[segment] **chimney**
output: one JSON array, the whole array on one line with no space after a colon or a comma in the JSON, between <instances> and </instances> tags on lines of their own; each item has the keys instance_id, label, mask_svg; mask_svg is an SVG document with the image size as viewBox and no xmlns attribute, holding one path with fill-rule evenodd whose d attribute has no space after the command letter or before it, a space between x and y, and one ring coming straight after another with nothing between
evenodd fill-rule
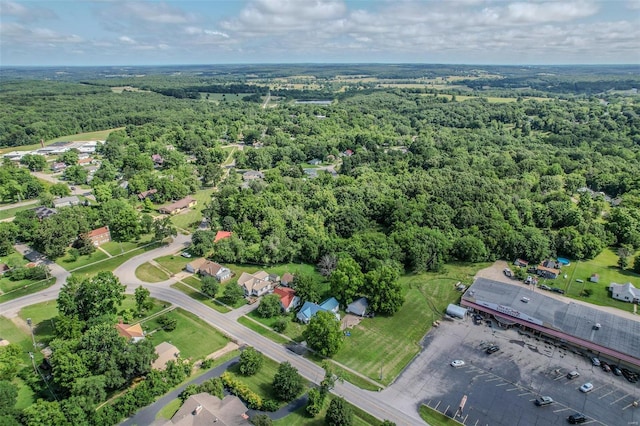
<instances>
[{"instance_id":1,"label":"chimney","mask_svg":"<svg viewBox=\"0 0 640 426\"><path fill-rule=\"evenodd\" d=\"M194 416L198 414L202 411L202 407L203 408L201 404L198 404L196 408L193 410L193 414Z\"/></svg>"}]
</instances>

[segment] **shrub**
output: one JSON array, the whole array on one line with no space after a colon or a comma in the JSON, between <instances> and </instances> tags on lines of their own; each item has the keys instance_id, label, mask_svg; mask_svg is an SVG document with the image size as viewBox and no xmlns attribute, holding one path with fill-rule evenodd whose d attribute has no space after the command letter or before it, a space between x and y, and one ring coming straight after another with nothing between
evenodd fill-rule
<instances>
[{"instance_id":1,"label":"shrub","mask_svg":"<svg viewBox=\"0 0 640 426\"><path fill-rule=\"evenodd\" d=\"M249 376L256 374L260 369L263 363L263 354L250 347L244 350L240 356L239 367L240 372L242 375Z\"/></svg>"},{"instance_id":2,"label":"shrub","mask_svg":"<svg viewBox=\"0 0 640 426\"><path fill-rule=\"evenodd\" d=\"M279 408L279 404L277 401L269 399L270 400L267 400L263 401L262 408L263 411L274 412L278 410Z\"/></svg>"},{"instance_id":3,"label":"shrub","mask_svg":"<svg viewBox=\"0 0 640 426\"><path fill-rule=\"evenodd\" d=\"M230 373L226 372L220 377L230 393L237 396L246 403L248 408L259 410L262 408L262 398L254 392L250 390L248 386L235 378Z\"/></svg>"},{"instance_id":4,"label":"shrub","mask_svg":"<svg viewBox=\"0 0 640 426\"><path fill-rule=\"evenodd\" d=\"M288 325L288 321L289 322L287 318L281 317L283 318L278 318L274 324L273 327L274 330L279 333L283 333L286 329Z\"/></svg>"}]
</instances>

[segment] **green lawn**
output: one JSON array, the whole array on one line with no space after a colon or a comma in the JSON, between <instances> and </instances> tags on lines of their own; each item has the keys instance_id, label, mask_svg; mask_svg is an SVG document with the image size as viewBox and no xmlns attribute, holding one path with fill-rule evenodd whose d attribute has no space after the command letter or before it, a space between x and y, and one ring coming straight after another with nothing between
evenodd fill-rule
<instances>
[{"instance_id":1,"label":"green lawn","mask_svg":"<svg viewBox=\"0 0 640 426\"><path fill-rule=\"evenodd\" d=\"M199 290L201 289L202 283L200 279L195 276L189 276L181 280L185 283Z\"/></svg>"},{"instance_id":2,"label":"green lawn","mask_svg":"<svg viewBox=\"0 0 640 426\"><path fill-rule=\"evenodd\" d=\"M56 279L52 278L50 279L41 281L33 282L21 288L12 291L6 294L0 295L0 303L2 303L30 294L43 290L55 284Z\"/></svg>"},{"instance_id":3,"label":"green lawn","mask_svg":"<svg viewBox=\"0 0 640 426\"><path fill-rule=\"evenodd\" d=\"M238 322L246 327L263 336L264 336L277 343L284 344L288 343L290 340L283 337L279 334L272 330L263 326L248 318L244 317L238 318Z\"/></svg>"},{"instance_id":4,"label":"green lawn","mask_svg":"<svg viewBox=\"0 0 640 426\"><path fill-rule=\"evenodd\" d=\"M145 234L140 236L138 240L131 242L118 242L112 241L99 246L113 256L116 256L128 251L141 247L153 241L154 235L152 234Z\"/></svg>"},{"instance_id":5,"label":"green lawn","mask_svg":"<svg viewBox=\"0 0 640 426\"><path fill-rule=\"evenodd\" d=\"M315 418L311 418L306 414L305 407L300 408L282 419L273 422L273 426L322 426L326 425L325 420L326 412L330 404L331 398L327 398L325 402L324 408ZM367 413L348 403L346 404L351 407L354 414L353 419L352 426L378 426L382 424L382 422ZM429 423L433 426L439 426L439 423Z\"/></svg>"},{"instance_id":6,"label":"green lawn","mask_svg":"<svg viewBox=\"0 0 640 426\"><path fill-rule=\"evenodd\" d=\"M155 266L147 262L141 265L136 269L135 274L137 278L145 282L152 283L166 281L169 277L166 273Z\"/></svg>"},{"instance_id":7,"label":"green lawn","mask_svg":"<svg viewBox=\"0 0 640 426\"><path fill-rule=\"evenodd\" d=\"M18 212L26 210L32 209L40 205L39 201L36 202L36 203L24 206L10 208L8 209L0 210L0 220L6 219L12 217L14 217Z\"/></svg>"},{"instance_id":8,"label":"green lawn","mask_svg":"<svg viewBox=\"0 0 640 426\"><path fill-rule=\"evenodd\" d=\"M423 404L419 409L419 413L422 419L429 424L435 426L457 426L463 424Z\"/></svg>"},{"instance_id":9,"label":"green lawn","mask_svg":"<svg viewBox=\"0 0 640 426\"><path fill-rule=\"evenodd\" d=\"M161 409L156 416L156 420L161 419L165 419L169 420L178 411L182 404L182 402L178 397L170 402Z\"/></svg>"},{"instance_id":10,"label":"green lawn","mask_svg":"<svg viewBox=\"0 0 640 426\"><path fill-rule=\"evenodd\" d=\"M272 387L273 379L279 367L279 363L263 355L263 364L259 371L254 376L244 376L239 373L239 363L231 366L226 370L232 375L239 380L247 385L251 390L255 392L264 400L270 399L277 400Z\"/></svg>"},{"instance_id":11,"label":"green lawn","mask_svg":"<svg viewBox=\"0 0 640 426\"><path fill-rule=\"evenodd\" d=\"M190 231L195 231L201 222L203 217L202 212L205 206L211 199L214 189L212 188L208 188L197 191L197 192L191 196L198 201L196 206L183 213L172 216L172 223L178 228Z\"/></svg>"},{"instance_id":12,"label":"green lawn","mask_svg":"<svg viewBox=\"0 0 640 426\"><path fill-rule=\"evenodd\" d=\"M92 254L79 256L76 260L72 260L72 258L69 254L69 250L67 250L67 254L63 257L56 259L56 263L60 266L69 271L80 268L92 263L101 261L107 259L108 257L105 253L99 250L94 251Z\"/></svg>"},{"instance_id":13,"label":"green lawn","mask_svg":"<svg viewBox=\"0 0 640 426\"><path fill-rule=\"evenodd\" d=\"M125 254L109 258L101 262L77 269L73 272L87 276L92 276L102 271L112 271L123 263L131 258L158 247L158 244L151 244L151 245L133 250L125 253Z\"/></svg>"},{"instance_id":14,"label":"green lawn","mask_svg":"<svg viewBox=\"0 0 640 426\"><path fill-rule=\"evenodd\" d=\"M225 346L228 342L228 338L223 335L196 316L181 309L176 309L165 315L169 315L173 317L177 320L177 326L175 330L171 332L160 330L153 333L149 338L156 345L164 341L167 341L175 345L180 351L183 358L188 358L192 360L202 359L208 355ZM143 323L145 330L149 331L160 328L156 318Z\"/></svg>"},{"instance_id":15,"label":"green lawn","mask_svg":"<svg viewBox=\"0 0 640 426\"><path fill-rule=\"evenodd\" d=\"M352 336L346 337L344 347L334 356L335 360L375 381L388 385L393 381L420 350L420 342L431 326L434 320L441 318L448 304L459 300L461 293L455 290L455 284L460 281L469 285L477 271L490 264L448 264L438 273L412 274L406 275L399 278L405 293L405 303L393 317L378 316L374 318L366 318L357 326L350 330Z\"/></svg>"},{"instance_id":16,"label":"green lawn","mask_svg":"<svg viewBox=\"0 0 640 426\"><path fill-rule=\"evenodd\" d=\"M35 394L31 387L26 384L23 380L17 377L12 381L16 385L18 389L18 393L15 408L21 410L31 405L35 402Z\"/></svg>"},{"instance_id":17,"label":"green lawn","mask_svg":"<svg viewBox=\"0 0 640 426\"><path fill-rule=\"evenodd\" d=\"M181 272L185 268L186 264L196 258L186 258L182 257L179 253L171 255L165 256L154 259L155 261L174 274Z\"/></svg>"},{"instance_id":18,"label":"green lawn","mask_svg":"<svg viewBox=\"0 0 640 426\"><path fill-rule=\"evenodd\" d=\"M587 261L576 261L572 260L570 265L562 268L562 275L556 280L543 280L539 283L561 288L565 290L567 296L597 305L614 307L631 313L633 309L632 304L612 299L607 288L611 282L622 284L630 282L636 287L640 289L640 275L634 273L629 270L620 270L617 265L618 257L614 250L607 248L594 259ZM593 283L588 280L594 272L600 275L599 283ZM590 289L594 292L589 297L585 297L582 293L584 289ZM579 278L583 283L577 282ZM563 278L566 273L567 279ZM640 252L635 254L640 255Z\"/></svg>"},{"instance_id":19,"label":"green lawn","mask_svg":"<svg viewBox=\"0 0 640 426\"><path fill-rule=\"evenodd\" d=\"M5 263L12 267L16 267L23 266L28 263L28 260L19 253L15 251L1 258L0 259L0 263ZM7 292L23 286L33 282L34 281L28 280L11 281L9 278L1 277L0 280L0 292Z\"/></svg>"},{"instance_id":20,"label":"green lawn","mask_svg":"<svg viewBox=\"0 0 640 426\"><path fill-rule=\"evenodd\" d=\"M175 284L171 285L171 287L177 289L182 292L186 294L190 297L206 305L211 308L216 310L222 313L226 313L232 311L227 307L217 302L199 291L201 287L201 283L191 277L187 277L183 282L179 282ZM191 282L190 279L198 282L194 286ZM188 282L189 286L184 284L184 282Z\"/></svg>"},{"instance_id":21,"label":"green lawn","mask_svg":"<svg viewBox=\"0 0 640 426\"><path fill-rule=\"evenodd\" d=\"M295 317L293 313L290 314L285 317L289 320L286 330L282 333L290 339L297 342L300 342L304 340L302 334L306 326L295 321ZM248 313L246 316L262 324L270 329L272 329L277 320L282 317L263 318L256 310L253 311Z\"/></svg>"}]
</instances>

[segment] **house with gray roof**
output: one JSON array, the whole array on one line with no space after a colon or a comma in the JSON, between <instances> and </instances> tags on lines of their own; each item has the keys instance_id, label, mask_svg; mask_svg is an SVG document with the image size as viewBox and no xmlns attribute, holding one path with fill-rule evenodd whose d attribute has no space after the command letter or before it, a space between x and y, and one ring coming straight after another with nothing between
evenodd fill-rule
<instances>
[{"instance_id":1,"label":"house with gray roof","mask_svg":"<svg viewBox=\"0 0 640 426\"><path fill-rule=\"evenodd\" d=\"M608 288L611 294L614 299L619 300L626 302L636 303L640 303L640 289L635 288L635 286L629 282L624 284L611 283Z\"/></svg>"},{"instance_id":2,"label":"house with gray roof","mask_svg":"<svg viewBox=\"0 0 640 426\"><path fill-rule=\"evenodd\" d=\"M346 312L357 316L364 317L367 313L369 306L368 301L366 297L362 297L347 305Z\"/></svg>"}]
</instances>

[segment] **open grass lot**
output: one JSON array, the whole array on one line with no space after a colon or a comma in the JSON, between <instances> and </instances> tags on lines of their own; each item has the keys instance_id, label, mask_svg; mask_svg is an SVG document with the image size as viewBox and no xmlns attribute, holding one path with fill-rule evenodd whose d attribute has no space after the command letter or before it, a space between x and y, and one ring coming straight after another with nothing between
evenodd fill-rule
<instances>
[{"instance_id":1,"label":"open grass lot","mask_svg":"<svg viewBox=\"0 0 640 426\"><path fill-rule=\"evenodd\" d=\"M154 237L154 234L144 234L139 237L136 241L130 242L116 242L114 241L106 243L100 246L104 250L113 256L116 256L128 251L141 247L152 242Z\"/></svg>"},{"instance_id":2,"label":"open grass lot","mask_svg":"<svg viewBox=\"0 0 640 426\"><path fill-rule=\"evenodd\" d=\"M175 254L161 257L154 259L155 261L174 274L181 272L185 268L186 264L196 258L185 258L180 255L180 252Z\"/></svg>"},{"instance_id":3,"label":"open grass lot","mask_svg":"<svg viewBox=\"0 0 640 426\"><path fill-rule=\"evenodd\" d=\"M273 422L273 426L325 426L325 420L326 412L330 404L331 398L326 398L324 409L315 418L311 418L307 415L304 407L301 408L288 415L282 419ZM347 403L351 408L354 414L353 417L352 426L378 426L382 424L378 419ZM434 426L438 426L441 424L435 423L429 423Z\"/></svg>"},{"instance_id":4,"label":"open grass lot","mask_svg":"<svg viewBox=\"0 0 640 426\"><path fill-rule=\"evenodd\" d=\"M22 287L11 291L11 292L1 295L0 296L0 303L6 302L20 297L40 291L45 289L55 284L55 278L49 278L51 279L41 281L33 282Z\"/></svg>"},{"instance_id":5,"label":"open grass lot","mask_svg":"<svg viewBox=\"0 0 640 426\"><path fill-rule=\"evenodd\" d=\"M124 253L125 254L106 259L97 263L81 267L73 272L85 276L92 276L102 271L112 271L123 263L130 259L147 251L158 247L158 244L153 244Z\"/></svg>"},{"instance_id":6,"label":"open grass lot","mask_svg":"<svg viewBox=\"0 0 640 426\"><path fill-rule=\"evenodd\" d=\"M74 135L62 136L45 142L45 145L49 145L56 142L67 141L71 142L76 141L105 140L112 131L117 130L124 129L124 127L111 129L99 131L75 134ZM37 143L35 144L15 147L11 147L0 149L0 154L13 151L25 151L39 149L41 144Z\"/></svg>"},{"instance_id":7,"label":"open grass lot","mask_svg":"<svg viewBox=\"0 0 640 426\"><path fill-rule=\"evenodd\" d=\"M137 268L135 272L136 277L142 281L152 283L166 281L169 277L166 273L155 266L149 263L144 263Z\"/></svg>"},{"instance_id":8,"label":"open grass lot","mask_svg":"<svg viewBox=\"0 0 640 426\"><path fill-rule=\"evenodd\" d=\"M216 300L211 298L200 292L202 285L201 281L194 277L187 277L182 281L172 285L172 287L178 289L192 298L222 313L226 313L231 311L231 309ZM243 298L238 302L236 307L242 306L247 303Z\"/></svg>"},{"instance_id":9,"label":"open grass lot","mask_svg":"<svg viewBox=\"0 0 640 426\"><path fill-rule=\"evenodd\" d=\"M181 309L176 309L164 315L169 315L177 320L177 328L173 331L169 332L160 329L156 319L151 320L143 323L144 328L148 331L159 329L149 336L154 345L167 341L175 345L180 350L182 358L188 358L192 360L202 359L225 346L228 342L228 338L223 335L196 316Z\"/></svg>"},{"instance_id":10,"label":"open grass lot","mask_svg":"<svg viewBox=\"0 0 640 426\"><path fill-rule=\"evenodd\" d=\"M286 330L282 333L290 339L295 341L300 342L304 340L302 334L306 326L295 321L295 317L292 313L287 316L287 318L289 321ZM264 318L260 316L256 309L253 311L248 313L246 316L262 324L272 330L274 323L281 317Z\"/></svg>"},{"instance_id":11,"label":"open grass lot","mask_svg":"<svg viewBox=\"0 0 640 426\"><path fill-rule=\"evenodd\" d=\"M24 206L15 207L2 210L0 210L0 220L7 219L15 216L18 212L27 210L32 209L40 205L39 201L36 201L35 203Z\"/></svg>"},{"instance_id":12,"label":"open grass lot","mask_svg":"<svg viewBox=\"0 0 640 426\"><path fill-rule=\"evenodd\" d=\"M23 380L19 378L14 378L13 383L17 385L18 393L16 403L14 407L19 410L24 409L33 404L35 400L35 394L31 387L26 384Z\"/></svg>"},{"instance_id":13,"label":"open grass lot","mask_svg":"<svg viewBox=\"0 0 640 426\"><path fill-rule=\"evenodd\" d=\"M23 266L28 263L28 260L19 253L15 251L7 255L0 258L0 263L5 263L11 267L18 267ZM11 281L10 279L0 275L0 291L4 293L24 286L32 282L31 280L27 280Z\"/></svg>"},{"instance_id":14,"label":"open grass lot","mask_svg":"<svg viewBox=\"0 0 640 426\"><path fill-rule=\"evenodd\" d=\"M178 410L182 406L182 402L178 397L167 404L160 410L156 416L156 420L160 419L164 419L169 420Z\"/></svg>"},{"instance_id":15,"label":"open grass lot","mask_svg":"<svg viewBox=\"0 0 640 426\"><path fill-rule=\"evenodd\" d=\"M233 375L233 376L247 385L252 390L258 394L261 398L277 400L273 390L272 383L279 366L279 363L265 356L263 356L264 361L262 366L256 374L252 376L243 376L239 371L239 363L229 367L227 371Z\"/></svg>"},{"instance_id":16,"label":"open grass lot","mask_svg":"<svg viewBox=\"0 0 640 426\"><path fill-rule=\"evenodd\" d=\"M614 307L629 312L633 310L633 304L615 300L611 297L607 287L613 282L620 284L631 282L635 287L640 288L640 275L636 274L629 270L620 270L617 265L618 257L614 250L607 248L594 259L587 261L576 261L572 260L570 265L562 268L562 275L556 280L543 280L539 283L561 288L565 290L567 296L597 305ZM599 283L589 282L589 278L595 273L600 275ZM586 289L591 289L593 293L589 297L585 297L581 292ZM577 279L583 280L583 283L577 282ZM566 280L564 274L568 275Z\"/></svg>"},{"instance_id":17,"label":"open grass lot","mask_svg":"<svg viewBox=\"0 0 640 426\"><path fill-rule=\"evenodd\" d=\"M431 425L440 426L457 426L463 424L450 418L439 412L430 408L425 405L421 405L419 409L419 413L422 419L426 422Z\"/></svg>"},{"instance_id":18,"label":"open grass lot","mask_svg":"<svg viewBox=\"0 0 640 426\"><path fill-rule=\"evenodd\" d=\"M198 191L191 196L197 200L197 205L183 213L172 216L172 222L176 227L193 232L197 229L202 220L202 211L207 203L210 201L214 190L213 188L206 188Z\"/></svg>"},{"instance_id":19,"label":"open grass lot","mask_svg":"<svg viewBox=\"0 0 640 426\"><path fill-rule=\"evenodd\" d=\"M248 328L259 334L268 338L276 343L285 344L290 340L284 337L272 330L248 318L244 317L238 318L238 322Z\"/></svg>"},{"instance_id":20,"label":"open grass lot","mask_svg":"<svg viewBox=\"0 0 640 426\"><path fill-rule=\"evenodd\" d=\"M400 278L405 294L405 303L393 317L383 317L367 318L351 330L351 336L345 338L345 344L333 359L384 385L390 384L393 380L420 350L420 342L435 320L441 318L448 304L459 300L461 293L455 290L455 284L459 281L469 285L475 273L490 264L456 264L445 265L441 272L405 275Z\"/></svg>"},{"instance_id":21,"label":"open grass lot","mask_svg":"<svg viewBox=\"0 0 640 426\"><path fill-rule=\"evenodd\" d=\"M86 266L86 265L104 260L108 258L108 255L103 252L99 250L94 251L91 255L83 255L79 256L74 260L69 254L69 250L63 257L56 259L56 263L65 269L69 271Z\"/></svg>"}]
</instances>

